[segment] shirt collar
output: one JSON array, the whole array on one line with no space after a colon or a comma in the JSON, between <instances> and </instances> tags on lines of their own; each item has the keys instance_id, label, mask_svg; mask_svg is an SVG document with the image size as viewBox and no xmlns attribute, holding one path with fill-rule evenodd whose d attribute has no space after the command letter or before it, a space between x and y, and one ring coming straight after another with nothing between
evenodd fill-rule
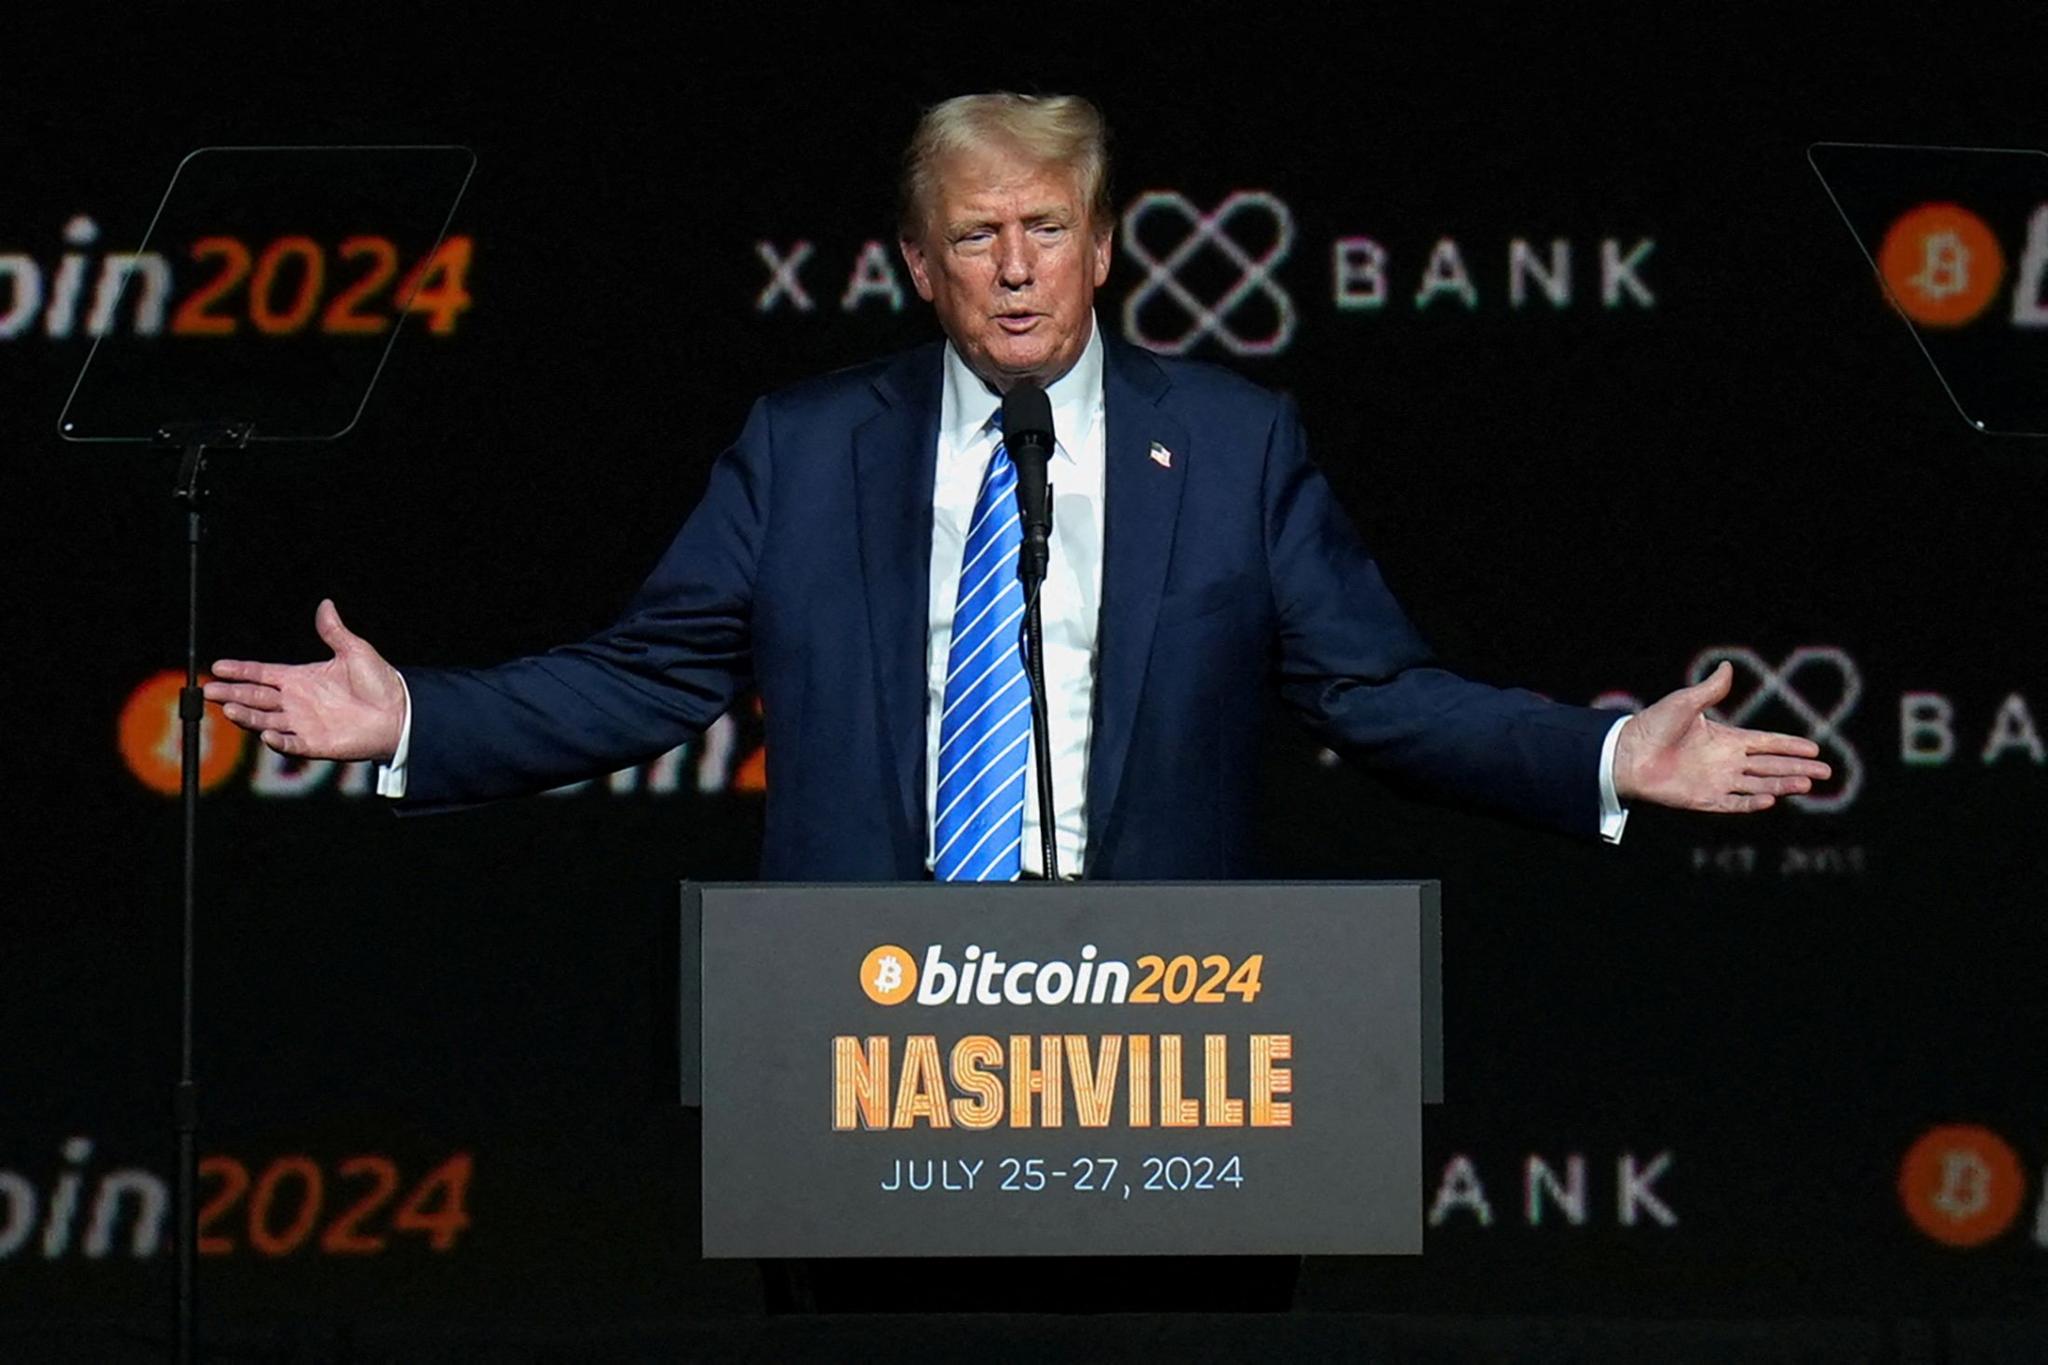
<instances>
[{"instance_id":1,"label":"shirt collar","mask_svg":"<svg viewBox=\"0 0 2048 1365\"><path fill-rule=\"evenodd\" d=\"M1077 361L1046 390L1053 412L1058 454L1078 463L1074 448L1085 448L1082 439L1091 432L1102 408L1103 362L1099 322L1090 314L1090 337ZM955 452L971 449L1001 402L1000 395L975 374L950 340L946 343L940 424Z\"/></svg>"}]
</instances>

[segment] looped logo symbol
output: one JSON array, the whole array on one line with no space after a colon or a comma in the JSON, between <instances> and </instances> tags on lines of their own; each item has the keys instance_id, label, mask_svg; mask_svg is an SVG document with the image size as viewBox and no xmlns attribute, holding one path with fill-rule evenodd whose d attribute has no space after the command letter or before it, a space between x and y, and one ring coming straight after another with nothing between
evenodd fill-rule
<instances>
[{"instance_id":1,"label":"looped logo symbol","mask_svg":"<svg viewBox=\"0 0 2048 1365\"><path fill-rule=\"evenodd\" d=\"M1296 233L1292 211L1277 197L1261 189L1232 192L1207 215L1177 191L1150 191L1136 198L1123 217L1125 251L1147 271L1147 277L1126 299L1122 313L1126 338L1165 354L1182 354L1210 335L1234 355L1267 355L1284 350L1294 333L1298 316L1290 296L1272 277L1273 270L1288 256ZM1239 271L1238 278L1212 303L1203 301L1179 279L1181 270L1208 247ZM1161 257L1141 237L1141 226L1153 214L1164 214L1187 225L1189 232ZM1187 323L1180 331L1162 335L1149 331L1140 314L1161 295L1178 308ZM1230 228L1247 216L1264 216L1272 226L1272 241L1254 257ZM1267 334L1246 336L1234 327L1240 308L1261 300L1272 309L1275 321Z\"/></svg>"},{"instance_id":2,"label":"looped logo symbol","mask_svg":"<svg viewBox=\"0 0 2048 1365\"><path fill-rule=\"evenodd\" d=\"M1759 684L1745 699L1722 706L1718 718L1731 725L1744 726L1767 704L1775 699L1793 714L1805 728L1809 738L1834 755L1833 764L1842 783L1838 791L1827 794L1788 795L1784 799L1805 810L1830 813L1847 808L1857 797L1864 779L1863 761L1838 728L1859 703L1862 686L1859 668L1845 650L1825 646L1802 646L1792 651L1776 669L1747 647L1715 647L1697 654L1688 671L1688 683L1699 683L1724 660L1732 664L1739 678L1751 675ZM1792 684L1808 668L1832 669L1838 677L1841 693L1825 714Z\"/></svg>"}]
</instances>

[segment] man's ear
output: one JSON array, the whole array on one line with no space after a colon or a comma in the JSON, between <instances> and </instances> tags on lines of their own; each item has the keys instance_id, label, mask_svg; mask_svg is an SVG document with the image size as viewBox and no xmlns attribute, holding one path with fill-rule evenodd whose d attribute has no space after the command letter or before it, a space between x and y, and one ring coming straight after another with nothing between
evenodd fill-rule
<instances>
[{"instance_id":1,"label":"man's ear","mask_svg":"<svg viewBox=\"0 0 2048 1365\"><path fill-rule=\"evenodd\" d=\"M1106 227L1097 233L1092 244L1094 253L1094 266L1093 275L1095 287L1099 288L1106 282L1113 258L1114 227Z\"/></svg>"},{"instance_id":2,"label":"man's ear","mask_svg":"<svg viewBox=\"0 0 2048 1365\"><path fill-rule=\"evenodd\" d=\"M911 275L915 289L921 299L930 303L934 297L930 276L930 265L922 242L908 235L899 236L899 250Z\"/></svg>"}]
</instances>

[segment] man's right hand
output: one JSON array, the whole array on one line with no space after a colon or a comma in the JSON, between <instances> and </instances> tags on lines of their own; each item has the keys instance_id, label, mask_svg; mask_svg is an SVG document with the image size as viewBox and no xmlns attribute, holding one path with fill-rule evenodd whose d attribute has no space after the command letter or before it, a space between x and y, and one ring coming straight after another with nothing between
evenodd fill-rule
<instances>
[{"instance_id":1,"label":"man's right hand","mask_svg":"<svg viewBox=\"0 0 2048 1365\"><path fill-rule=\"evenodd\" d=\"M203 692L208 701L220 703L227 719L246 730L257 732L266 747L295 757L389 762L396 752L405 719L406 693L398 673L368 642L347 630L331 600L323 600L315 613L316 630L335 656L323 663L286 665L230 660L217 660Z\"/></svg>"}]
</instances>

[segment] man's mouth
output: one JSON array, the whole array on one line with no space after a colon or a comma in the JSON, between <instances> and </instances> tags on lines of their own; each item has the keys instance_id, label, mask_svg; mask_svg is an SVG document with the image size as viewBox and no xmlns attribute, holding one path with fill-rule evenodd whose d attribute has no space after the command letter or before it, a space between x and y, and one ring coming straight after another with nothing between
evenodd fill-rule
<instances>
[{"instance_id":1,"label":"man's mouth","mask_svg":"<svg viewBox=\"0 0 2048 1365\"><path fill-rule=\"evenodd\" d=\"M1042 315L1034 312L1012 312L996 314L995 320L998 326L1007 333L1020 334L1030 331L1040 320Z\"/></svg>"}]
</instances>

